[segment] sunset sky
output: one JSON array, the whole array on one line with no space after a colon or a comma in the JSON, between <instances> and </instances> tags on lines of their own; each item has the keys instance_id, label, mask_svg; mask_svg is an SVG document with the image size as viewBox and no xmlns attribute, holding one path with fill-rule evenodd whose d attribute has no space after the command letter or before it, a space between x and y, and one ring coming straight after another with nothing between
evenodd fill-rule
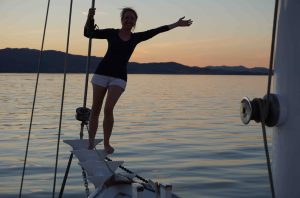
<instances>
[{"instance_id":1,"label":"sunset sky","mask_svg":"<svg viewBox=\"0 0 300 198\"><path fill-rule=\"evenodd\" d=\"M127 6L134 8L138 13L139 17L137 23L136 32L174 23L181 17L191 18L195 23L189 28L178 28L159 35L139 45L136 49L130 61L143 62L162 62L173 61L191 66L224 65L244 65L248 67L261 66L268 66L271 42L273 15L275 0L96 0L96 11L95 20L100 28L120 28L120 9ZM47 4L48 0L0 0L0 24L1 28L0 35L0 48L27 48L40 49ZM45 44L44 49L65 51L70 0L51 0ZM69 50L71 54L87 55L88 39L83 36L83 28L85 23L87 11L91 5L92 0L73 0L73 10L70 46ZM106 40L94 40L92 54L96 56L104 56L107 45Z\"/></svg>"}]
</instances>

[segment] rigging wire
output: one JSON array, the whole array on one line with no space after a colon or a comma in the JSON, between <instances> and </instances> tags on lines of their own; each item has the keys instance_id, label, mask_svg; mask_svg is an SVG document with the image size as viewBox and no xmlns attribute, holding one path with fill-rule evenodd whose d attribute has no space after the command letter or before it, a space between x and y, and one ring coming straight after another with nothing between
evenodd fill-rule
<instances>
[{"instance_id":1,"label":"rigging wire","mask_svg":"<svg viewBox=\"0 0 300 198\"><path fill-rule=\"evenodd\" d=\"M263 137L264 143L265 152L267 163L268 173L270 185L271 190L272 198L275 198L275 192L273 179L271 165L269 153L268 148L268 144L266 132L265 117L262 116L265 116L265 111L266 105L265 107L264 101L261 100L259 101L260 115L263 119L261 119L262 125L261 123Z\"/></svg>"},{"instance_id":2,"label":"rigging wire","mask_svg":"<svg viewBox=\"0 0 300 198\"><path fill-rule=\"evenodd\" d=\"M267 100L269 100L269 98L271 90L271 85L273 72L274 54L275 44L276 34L277 26L278 14L279 0L275 0L274 14L273 21L272 39L271 44L271 48L269 64L268 84L267 91Z\"/></svg>"},{"instance_id":3,"label":"rigging wire","mask_svg":"<svg viewBox=\"0 0 300 198\"><path fill-rule=\"evenodd\" d=\"M259 104L260 109L261 123L262 131L264 142L265 153L267 162L268 173L270 185L271 190L272 198L275 198L275 191L272 173L271 165L268 148L268 144L266 132L266 126L265 122L266 116L266 112L268 112L269 108L269 101L271 89L271 85L273 73L274 55L275 43L277 26L278 14L279 0L275 0L274 14L273 21L272 40L271 44L271 48L269 64L268 78L267 95L267 99L265 105L261 100Z\"/></svg>"},{"instance_id":4,"label":"rigging wire","mask_svg":"<svg viewBox=\"0 0 300 198\"><path fill-rule=\"evenodd\" d=\"M83 108L86 108L87 99L88 89L89 74L90 66L91 53L92 43L92 37L90 37L89 40L88 48L88 52L86 68L86 73L85 84L84 95L83 104ZM84 125L82 122L81 126L80 135L80 139L83 139L83 133ZM95 8L95 0L92 0L92 4L91 8Z\"/></svg>"},{"instance_id":5,"label":"rigging wire","mask_svg":"<svg viewBox=\"0 0 300 198\"><path fill-rule=\"evenodd\" d=\"M84 93L83 106L83 110L86 110L86 105L88 89L89 70L90 65L90 61L92 42L92 38L89 38L88 52L86 68L86 73L85 86ZM73 154L71 153L67 167L63 181L59 195L59 197L62 197L69 170L73 156ZM87 176L83 168L82 169L82 175L84 183L86 195L87 198L90 194L88 186ZM85 124L87 127L87 123L85 119L82 119L80 130L80 139L83 139L83 132ZM92 8L96 7L95 6L95 0L92 0ZM59 144L59 141L58 142Z\"/></svg>"},{"instance_id":6,"label":"rigging wire","mask_svg":"<svg viewBox=\"0 0 300 198\"><path fill-rule=\"evenodd\" d=\"M88 87L89 75L90 65L90 61L92 45L92 37L90 37L89 40L88 48L88 52L86 68L85 88L84 90L83 107L85 110L86 108L87 101ZM82 169L82 175L84 183L86 195L88 197L90 194L88 185L87 176L83 168ZM83 134L84 126L88 124L84 121L81 122L80 135L80 139L83 139ZM95 8L95 0L92 0L92 3L91 8Z\"/></svg>"},{"instance_id":7,"label":"rigging wire","mask_svg":"<svg viewBox=\"0 0 300 198\"><path fill-rule=\"evenodd\" d=\"M70 0L69 20L68 25L67 41L66 48L64 63L64 70L63 85L61 101L60 117L59 122L59 128L57 142L56 159L55 163L54 178L53 185L52 198L54 198L55 194L56 180L57 172L58 160L60 141L61 133L62 119L64 103L65 90L66 84L66 79L68 62L69 48L70 33L72 18L72 10L73 0Z\"/></svg>"},{"instance_id":8,"label":"rigging wire","mask_svg":"<svg viewBox=\"0 0 300 198\"><path fill-rule=\"evenodd\" d=\"M37 92L38 85L39 79L40 69L42 58L42 57L44 46L45 37L47 25L49 9L50 5L50 0L48 0L46 15L44 26L42 41L38 64L36 81L34 95L32 106L31 116L30 121L28 135L26 147L24 162L23 167L21 183L20 188L19 194L19 198L23 197L22 196L22 192L24 180L25 171L26 167L28 153L30 138L32 126L33 116L35 107Z\"/></svg>"}]
</instances>

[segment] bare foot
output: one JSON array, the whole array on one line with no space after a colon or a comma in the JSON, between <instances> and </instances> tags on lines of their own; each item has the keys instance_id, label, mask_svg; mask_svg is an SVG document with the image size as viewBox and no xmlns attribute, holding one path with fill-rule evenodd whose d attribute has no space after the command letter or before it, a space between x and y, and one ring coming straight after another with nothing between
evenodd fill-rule
<instances>
[{"instance_id":1,"label":"bare foot","mask_svg":"<svg viewBox=\"0 0 300 198\"><path fill-rule=\"evenodd\" d=\"M114 153L114 148L109 145L105 146L104 147L104 148L107 153L107 154L111 154Z\"/></svg>"},{"instance_id":2,"label":"bare foot","mask_svg":"<svg viewBox=\"0 0 300 198\"><path fill-rule=\"evenodd\" d=\"M94 140L90 139L89 138L89 143L88 150L93 150L95 146L94 144Z\"/></svg>"}]
</instances>

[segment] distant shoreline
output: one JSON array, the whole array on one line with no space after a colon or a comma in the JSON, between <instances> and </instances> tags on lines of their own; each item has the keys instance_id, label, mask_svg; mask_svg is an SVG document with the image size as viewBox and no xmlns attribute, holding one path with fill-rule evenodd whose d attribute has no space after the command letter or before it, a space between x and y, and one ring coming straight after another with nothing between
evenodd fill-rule
<instances>
[{"instance_id":1,"label":"distant shoreline","mask_svg":"<svg viewBox=\"0 0 300 198\"><path fill-rule=\"evenodd\" d=\"M264 67L259 67L249 68L241 65L235 66L209 66L203 67L193 66L189 66L174 62L143 63L129 62L128 67L128 74L155 74L190 75L268 75L268 69ZM4 49L0 49L0 73L36 73L38 69L38 64L40 51L35 49L21 48L6 48ZM64 65L65 53L63 52L51 50L45 50L43 53L41 65L40 69L40 73L64 73ZM87 57L85 56L68 54L68 62L67 73L86 73L86 67ZM101 60L102 60L102 57L91 56L89 73L93 73Z\"/></svg>"}]
</instances>

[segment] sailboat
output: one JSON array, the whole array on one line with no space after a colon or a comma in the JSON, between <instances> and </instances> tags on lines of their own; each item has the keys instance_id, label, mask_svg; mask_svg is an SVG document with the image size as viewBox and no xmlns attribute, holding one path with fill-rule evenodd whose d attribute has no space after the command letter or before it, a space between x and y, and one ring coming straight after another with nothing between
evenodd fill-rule
<instances>
[{"instance_id":1,"label":"sailboat","mask_svg":"<svg viewBox=\"0 0 300 198\"><path fill-rule=\"evenodd\" d=\"M62 197L65 183L72 158L71 156L75 155L78 159L83 172L84 181L89 180L95 187L95 191L91 194L86 190L87 197L92 198L119 198L123 197L142 198L174 198L179 197L172 193L172 185L168 184L160 184L144 178L122 166L123 161L113 161L107 157L107 153L104 149L96 150L98 149L88 150L88 140L83 140L83 127L88 124L90 110L86 107L87 93L87 87L91 52L92 38L90 38L89 41L88 56L85 89L84 102L83 107L79 107L76 111L76 119L82 122L81 127L80 140L65 140L64 142L72 147L72 152L70 156L68 165L59 197ZM126 173L116 173L116 169L122 169ZM92 0L92 8L95 8L95 0ZM101 142L103 140L95 140L95 145ZM135 180L134 178L141 180L139 181Z\"/></svg>"},{"instance_id":2,"label":"sailboat","mask_svg":"<svg viewBox=\"0 0 300 198\"><path fill-rule=\"evenodd\" d=\"M268 91L267 97L256 100L243 99L241 105L241 116L244 123L249 123L250 120L261 122L264 129L265 125L274 127L272 164L271 181L274 181L274 185L272 185L273 197L280 197L296 198L300 197L300 189L298 186L298 181L300 177L300 162L299 157L300 145L298 141L300 138L299 129L300 117L298 112L299 108L298 102L300 101L300 77L299 79L300 71L300 41L299 37L300 33L300 5L299 0L277 0L278 19L274 22L277 24L274 46L274 58L271 60L274 64L275 92L273 95ZM74 155L79 159L79 164L86 175L86 179L95 185L95 190L87 196L98 198L103 197L107 198L134 197L144 198L171 197L178 197L172 191L172 186L169 184L161 184L149 180L143 181L143 178L122 166L123 161L110 161L105 152L101 149L87 150L87 141L81 138L73 140L64 140L65 143L71 146L71 151L70 160ZM118 169L125 170L125 173L120 173ZM96 140L95 144L99 143L103 140ZM89 53L90 55L91 40L89 46ZM134 180L140 177L140 181ZM60 196L62 198L63 187Z\"/></svg>"},{"instance_id":3,"label":"sailboat","mask_svg":"<svg viewBox=\"0 0 300 198\"><path fill-rule=\"evenodd\" d=\"M241 115L242 121L246 124L253 120L262 123L262 127L265 143L266 154L270 180L271 194L273 198L277 197L282 198L286 197L293 198L298 198L300 195L300 189L298 186L298 180L300 177L300 162L299 157L300 145L298 141L300 139L299 126L300 120L298 103L300 100L300 80L299 76L300 72L300 41L299 37L300 33L300 4L298 0L277 0L275 6L273 36L272 48L270 60L270 67L267 93L265 97L252 100L245 98L241 101ZM82 151L77 152L78 151L72 150L78 158L81 166L91 174L91 180L97 188L91 197L137 197L145 198L152 197L176 197L171 191L171 185L160 185L157 183L149 182L150 190L144 185L136 183L125 184L127 179L132 177L129 175L125 176L125 180L115 178L110 181L106 179L110 176L104 176L105 173L114 175L113 171L121 162L110 163L105 161L105 154L101 151L89 151L92 159L97 161L91 162L89 157L82 157ZM274 127L273 144L273 153L272 169L268 150L265 126ZM271 81L273 74L273 66L274 64L275 89L275 93L271 93ZM115 179L117 185L110 186L110 184ZM100 165L96 169L94 165L97 162ZM76 147L70 143L73 149ZM108 181L106 185L104 180ZM107 169L111 169L111 173Z\"/></svg>"},{"instance_id":4,"label":"sailboat","mask_svg":"<svg viewBox=\"0 0 300 198\"><path fill-rule=\"evenodd\" d=\"M71 152L65 174L60 191L59 198L63 197L64 189L73 157L75 155L79 161L79 165L82 169L82 174L86 189L86 197L93 198L119 198L123 197L142 198L174 198L179 197L172 192L172 185L159 183L142 177L122 166L123 161L112 161L107 155L106 151L103 149L98 149L88 150L88 140L83 138L83 133L85 126L88 127L90 109L87 108L87 91L89 79L89 70L92 44L92 40L90 37L88 47L88 56L86 70L85 88L84 93L83 106L76 109L76 119L81 122L80 137L79 139L69 140L64 140L65 143L71 146ZM62 116L64 100L65 89L67 60L69 47L70 30L71 22L73 0L70 0L70 5L69 20L67 42L65 57L64 76L59 128L57 142L56 162L55 167L54 182L52 196L54 198L56 193L56 180L61 130ZM30 123L24 162L19 198L23 197L22 196L23 183L27 159L28 149L31 131L32 121L39 79L39 75L46 30L50 1L48 0L48 2L41 49L40 53L37 76ZM95 187L95 191L91 193L89 191L88 182L92 183ZM94 142L95 146L100 143L103 139L99 139ZM95 0L92 0L92 8L95 8ZM123 173L117 170L119 169L123 171Z\"/></svg>"}]
</instances>

